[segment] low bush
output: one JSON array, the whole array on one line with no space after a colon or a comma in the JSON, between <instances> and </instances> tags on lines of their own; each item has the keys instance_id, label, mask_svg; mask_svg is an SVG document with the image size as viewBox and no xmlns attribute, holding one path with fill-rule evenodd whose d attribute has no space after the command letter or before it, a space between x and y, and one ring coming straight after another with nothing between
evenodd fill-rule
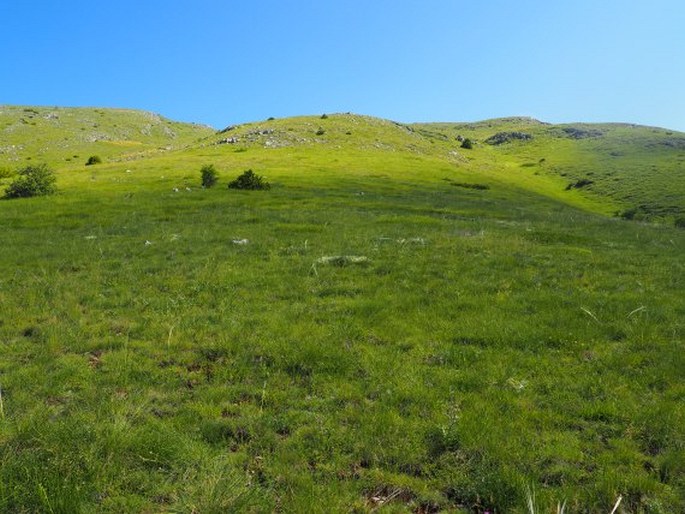
<instances>
[{"instance_id":1,"label":"low bush","mask_svg":"<svg viewBox=\"0 0 685 514\"><path fill-rule=\"evenodd\" d=\"M636 207L631 207L617 213L618 216L626 220L647 221L650 217L649 213L641 206Z\"/></svg>"},{"instance_id":2,"label":"low bush","mask_svg":"<svg viewBox=\"0 0 685 514\"><path fill-rule=\"evenodd\" d=\"M464 139L461 145L461 148L464 149L471 149L473 148L473 144L471 140L469 138L465 138L467 139Z\"/></svg>"},{"instance_id":3,"label":"low bush","mask_svg":"<svg viewBox=\"0 0 685 514\"><path fill-rule=\"evenodd\" d=\"M236 179L228 184L228 188L232 189L255 190L268 190L272 186L261 176L256 174L251 170L247 170Z\"/></svg>"},{"instance_id":4,"label":"low bush","mask_svg":"<svg viewBox=\"0 0 685 514\"><path fill-rule=\"evenodd\" d=\"M210 188L214 186L218 181L218 174L214 166L210 164L211 165L204 165L201 169L201 182L202 186L206 188Z\"/></svg>"},{"instance_id":5,"label":"low bush","mask_svg":"<svg viewBox=\"0 0 685 514\"><path fill-rule=\"evenodd\" d=\"M675 227L683 229L685 229L685 216L682 216L675 219L674 222Z\"/></svg>"},{"instance_id":6,"label":"low bush","mask_svg":"<svg viewBox=\"0 0 685 514\"><path fill-rule=\"evenodd\" d=\"M463 183L451 182L451 185L455 187L478 190L489 190L491 186L485 185L487 184L472 183Z\"/></svg>"},{"instance_id":7,"label":"low bush","mask_svg":"<svg viewBox=\"0 0 685 514\"><path fill-rule=\"evenodd\" d=\"M44 163L39 165L29 165L22 169L18 173L18 177L10 184L5 193L5 198L18 198L49 195L56 192L54 172L48 168Z\"/></svg>"},{"instance_id":8,"label":"low bush","mask_svg":"<svg viewBox=\"0 0 685 514\"><path fill-rule=\"evenodd\" d=\"M89 157L86 163L86 166L98 164L102 163L102 159L98 156L97 155L93 155Z\"/></svg>"},{"instance_id":9,"label":"low bush","mask_svg":"<svg viewBox=\"0 0 685 514\"><path fill-rule=\"evenodd\" d=\"M580 179L575 182L569 183L564 190L579 189L592 185L595 182L589 179Z\"/></svg>"}]
</instances>

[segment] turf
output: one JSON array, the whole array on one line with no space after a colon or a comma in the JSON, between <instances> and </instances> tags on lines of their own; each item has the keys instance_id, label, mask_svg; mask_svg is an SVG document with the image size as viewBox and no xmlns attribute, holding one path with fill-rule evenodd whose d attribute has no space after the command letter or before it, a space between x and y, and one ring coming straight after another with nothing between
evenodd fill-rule
<instances>
[{"instance_id":1,"label":"turf","mask_svg":"<svg viewBox=\"0 0 685 514\"><path fill-rule=\"evenodd\" d=\"M183 150L159 152L129 161L59 167L57 196L1 201L0 275L0 508L6 512L526 512L527 491L533 487L541 511L551 511L565 499L569 512L609 512L620 495L624 512L677 512L685 509L684 293L684 231L668 224L627 221L610 215L624 201L623 192L565 188L570 177L521 165L542 154L542 136L494 147L482 142L493 133L509 130L549 131L555 128L527 120L510 120L494 127L406 126L349 114L266 121L211 135ZM249 167L272 184L270 191L234 191L225 186ZM220 177L215 188L200 189L200 167L212 163ZM474 150L462 150L450 134L456 130L475 139ZM645 193L666 206L656 186Z\"/></svg>"}]
</instances>

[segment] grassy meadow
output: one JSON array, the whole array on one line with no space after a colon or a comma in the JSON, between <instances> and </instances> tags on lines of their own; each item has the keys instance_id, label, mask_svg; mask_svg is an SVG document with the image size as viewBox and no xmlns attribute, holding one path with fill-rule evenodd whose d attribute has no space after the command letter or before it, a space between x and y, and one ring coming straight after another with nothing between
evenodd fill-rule
<instances>
[{"instance_id":1,"label":"grassy meadow","mask_svg":"<svg viewBox=\"0 0 685 514\"><path fill-rule=\"evenodd\" d=\"M626 138L625 171L605 168L597 138L576 139L548 135L554 127L523 120L407 126L348 114L269 121L194 136L199 142L120 161L121 154L108 154L103 164L57 163L62 150L45 153L57 171L59 194L47 197L0 201L0 483L0 511L72 513L374 512L529 513L532 496L536 513L554 513L565 501L567 513L609 513L621 497L617 512L666 514L685 511L685 232L671 223L682 211L685 194L679 148L660 146L653 178L639 173L649 156L630 159L628 150L647 143ZM270 191L230 191L225 185L247 168L267 177ZM535 139L495 146L484 142L493 132L528 129ZM625 220L612 214L644 203L657 223ZM212 163L219 172L220 182L212 189L200 189L200 167ZM588 188L566 188L569 181L583 179L593 158L596 181ZM628 127L605 128L617 146ZM472 151L460 148L456 134L475 139ZM675 176L668 197L664 184L669 173Z\"/></svg>"}]
</instances>

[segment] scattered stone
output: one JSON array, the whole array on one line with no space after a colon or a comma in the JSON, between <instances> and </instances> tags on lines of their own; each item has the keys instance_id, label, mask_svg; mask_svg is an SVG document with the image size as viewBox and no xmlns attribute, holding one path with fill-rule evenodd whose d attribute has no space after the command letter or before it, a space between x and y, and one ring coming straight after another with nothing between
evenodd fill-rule
<instances>
[{"instance_id":1,"label":"scattered stone","mask_svg":"<svg viewBox=\"0 0 685 514\"><path fill-rule=\"evenodd\" d=\"M510 387L516 391L521 391L526 388L527 384L528 386L528 381L524 379L523 380L519 380L513 377L510 377L507 381L507 383Z\"/></svg>"},{"instance_id":2,"label":"scattered stone","mask_svg":"<svg viewBox=\"0 0 685 514\"><path fill-rule=\"evenodd\" d=\"M249 241L248 239L233 239L232 242L233 244L240 245L246 245L250 242Z\"/></svg>"},{"instance_id":3,"label":"scattered stone","mask_svg":"<svg viewBox=\"0 0 685 514\"><path fill-rule=\"evenodd\" d=\"M671 138L665 139L659 142L660 145L665 146L671 148L681 149L685 149L685 138L679 137L681 138ZM648 143L647 147L653 147L654 145Z\"/></svg>"},{"instance_id":4,"label":"scattered stone","mask_svg":"<svg viewBox=\"0 0 685 514\"><path fill-rule=\"evenodd\" d=\"M561 130L570 138L575 139L579 139L600 137L604 134L601 130L595 129L583 129L575 127L565 127Z\"/></svg>"},{"instance_id":5,"label":"scattered stone","mask_svg":"<svg viewBox=\"0 0 685 514\"><path fill-rule=\"evenodd\" d=\"M397 240L397 243L404 245L405 244L416 244L425 245L425 238L415 237L413 238L409 238L407 239L401 238Z\"/></svg>"},{"instance_id":6,"label":"scattered stone","mask_svg":"<svg viewBox=\"0 0 685 514\"><path fill-rule=\"evenodd\" d=\"M144 244L146 245L144 246L149 246L153 244L151 241L147 240L146 240Z\"/></svg>"},{"instance_id":7,"label":"scattered stone","mask_svg":"<svg viewBox=\"0 0 685 514\"><path fill-rule=\"evenodd\" d=\"M369 262L369 258L365 256L345 255L341 255L337 256L325 256L317 259L316 264L328 264L341 267L352 264L365 264Z\"/></svg>"},{"instance_id":8,"label":"scattered stone","mask_svg":"<svg viewBox=\"0 0 685 514\"><path fill-rule=\"evenodd\" d=\"M523 132L513 131L511 132L500 132L496 134L485 140L485 143L492 145L499 145L507 143L514 141L528 141L533 139L533 136Z\"/></svg>"}]
</instances>

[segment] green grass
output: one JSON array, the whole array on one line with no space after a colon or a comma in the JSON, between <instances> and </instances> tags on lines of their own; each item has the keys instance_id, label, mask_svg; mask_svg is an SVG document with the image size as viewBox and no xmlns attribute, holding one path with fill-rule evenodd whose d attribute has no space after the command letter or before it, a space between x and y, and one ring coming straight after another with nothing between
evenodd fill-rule
<instances>
[{"instance_id":1,"label":"green grass","mask_svg":"<svg viewBox=\"0 0 685 514\"><path fill-rule=\"evenodd\" d=\"M210 127L171 121L153 113L124 109L44 107L0 105L0 171L7 172L31 162L42 162L57 166L71 166L78 168L86 164L90 156L96 155L106 160L124 161L157 154L172 149L183 148L214 132Z\"/></svg>"},{"instance_id":2,"label":"green grass","mask_svg":"<svg viewBox=\"0 0 685 514\"><path fill-rule=\"evenodd\" d=\"M333 115L326 119L275 120L259 124L291 135L293 144L272 149L263 138L286 139L273 133L245 142L203 146L127 162L59 169L58 196L0 202L3 229L0 233L0 389L0 510L7 512L465 512L527 513L530 487L542 513L566 501L567 512L610 512L620 494L625 513L667 513L685 510L685 358L684 232L674 227L611 219L596 193L564 191L565 177L504 164L511 149L477 146L466 157L449 154L449 144L388 122ZM267 177L271 191L233 191L225 186L247 168ZM213 189L199 189L201 166L214 163L220 180ZM362 262L321 260L331 256L366 256ZM249 125L212 138L251 133ZM316 141L321 126L328 141ZM486 184L489 189L453 186Z\"/></svg>"},{"instance_id":3,"label":"green grass","mask_svg":"<svg viewBox=\"0 0 685 514\"><path fill-rule=\"evenodd\" d=\"M480 151L489 157L494 166L501 165L510 173L558 177L569 185L585 179L592 182L584 191L587 195L607 200L621 212L634 209L638 218L670 222L685 213L685 199L682 193L685 189L685 134L665 129L624 124L583 124L551 125L528 119L513 118L466 124L426 124L424 129L449 140L456 134L478 141ZM507 131L520 131L533 136L533 140L526 142L515 142L495 147L482 143L491 135Z\"/></svg>"}]
</instances>

